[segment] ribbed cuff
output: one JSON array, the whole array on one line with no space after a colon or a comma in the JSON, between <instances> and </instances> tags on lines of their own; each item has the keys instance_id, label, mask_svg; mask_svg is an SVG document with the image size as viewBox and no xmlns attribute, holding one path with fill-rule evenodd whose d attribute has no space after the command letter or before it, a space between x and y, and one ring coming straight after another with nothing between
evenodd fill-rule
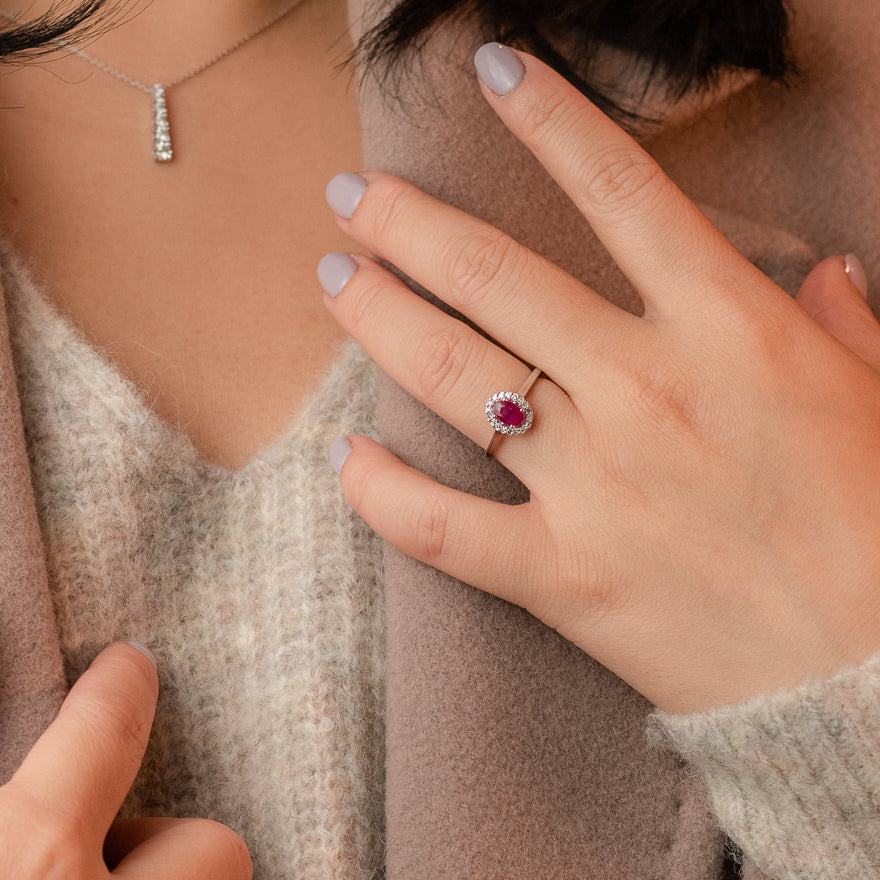
<instances>
[{"instance_id":1,"label":"ribbed cuff","mask_svg":"<svg viewBox=\"0 0 880 880\"><path fill-rule=\"evenodd\" d=\"M825 681L811 681L742 703L687 717L657 713L651 717L651 736L668 742L704 776L714 808L724 830L765 873L779 880L874 880L880 876L880 652L858 667L850 668Z\"/></svg>"}]
</instances>

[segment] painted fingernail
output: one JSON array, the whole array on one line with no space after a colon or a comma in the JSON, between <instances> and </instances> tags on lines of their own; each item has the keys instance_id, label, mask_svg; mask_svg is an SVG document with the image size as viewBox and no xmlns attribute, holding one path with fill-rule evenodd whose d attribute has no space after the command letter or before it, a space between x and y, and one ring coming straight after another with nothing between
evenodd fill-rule
<instances>
[{"instance_id":1,"label":"painted fingernail","mask_svg":"<svg viewBox=\"0 0 880 880\"><path fill-rule=\"evenodd\" d=\"M327 202L331 209L337 214L347 219L351 218L361 199L367 186L366 181L357 174L349 173L341 173L332 178L327 185L325 193Z\"/></svg>"},{"instance_id":2,"label":"painted fingernail","mask_svg":"<svg viewBox=\"0 0 880 880\"><path fill-rule=\"evenodd\" d=\"M850 253L846 255L844 259L846 272L850 280L867 300L868 291L868 283L866 274L861 262L855 254Z\"/></svg>"},{"instance_id":3,"label":"painted fingernail","mask_svg":"<svg viewBox=\"0 0 880 880\"><path fill-rule=\"evenodd\" d=\"M155 668L159 667L155 656L150 650L140 643L133 641L129 641L128 644L137 650L149 659Z\"/></svg>"},{"instance_id":4,"label":"painted fingernail","mask_svg":"<svg viewBox=\"0 0 880 880\"><path fill-rule=\"evenodd\" d=\"M339 475L345 461L352 450L351 445L347 437L340 437L331 442L330 453L330 460L333 468L337 475Z\"/></svg>"},{"instance_id":5,"label":"painted fingernail","mask_svg":"<svg viewBox=\"0 0 880 880\"><path fill-rule=\"evenodd\" d=\"M511 92L522 80L525 74L525 69L516 54L509 48L499 43L487 43L478 49L474 57L474 64L481 79L496 95L504 96Z\"/></svg>"},{"instance_id":6,"label":"painted fingernail","mask_svg":"<svg viewBox=\"0 0 880 880\"><path fill-rule=\"evenodd\" d=\"M318 280L323 289L331 296L337 296L357 270L358 266L356 262L350 255L342 253L329 253L320 260L317 269Z\"/></svg>"}]
</instances>

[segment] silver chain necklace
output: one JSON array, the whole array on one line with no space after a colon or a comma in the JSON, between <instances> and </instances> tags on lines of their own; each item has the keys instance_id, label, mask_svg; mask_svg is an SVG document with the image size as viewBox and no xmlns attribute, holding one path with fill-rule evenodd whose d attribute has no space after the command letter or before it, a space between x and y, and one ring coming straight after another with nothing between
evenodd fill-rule
<instances>
[{"instance_id":1,"label":"silver chain necklace","mask_svg":"<svg viewBox=\"0 0 880 880\"><path fill-rule=\"evenodd\" d=\"M83 50L61 39L51 40L54 44L79 57L106 73L151 96L152 104L153 156L156 162L168 162L172 160L173 153L166 97L169 90L194 77L217 63L242 46L274 25L300 4L303 0L290 0L270 17L224 50L197 67L166 84L157 83L150 86L101 61ZM18 19L2 11L2 16L14 21Z\"/></svg>"}]
</instances>

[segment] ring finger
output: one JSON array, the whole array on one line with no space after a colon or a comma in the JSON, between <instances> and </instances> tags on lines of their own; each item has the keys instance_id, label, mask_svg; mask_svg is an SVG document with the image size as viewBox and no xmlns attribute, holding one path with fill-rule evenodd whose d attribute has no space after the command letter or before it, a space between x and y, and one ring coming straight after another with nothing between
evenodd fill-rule
<instances>
[{"instance_id":1,"label":"ring finger","mask_svg":"<svg viewBox=\"0 0 880 880\"><path fill-rule=\"evenodd\" d=\"M485 449L494 433L485 416L484 405L489 397L499 391L519 391L531 368L462 322L446 314L412 292L403 282L369 258L331 253L320 262L319 273L327 307L344 328L348 331L399 385ZM556 432L567 428L578 417L566 393L547 379L539 381L527 396L535 412L535 425L530 431L500 446L497 457L527 484L539 475L541 461L549 460ZM541 418L544 413L552 413L552 419Z\"/></svg>"}]
</instances>

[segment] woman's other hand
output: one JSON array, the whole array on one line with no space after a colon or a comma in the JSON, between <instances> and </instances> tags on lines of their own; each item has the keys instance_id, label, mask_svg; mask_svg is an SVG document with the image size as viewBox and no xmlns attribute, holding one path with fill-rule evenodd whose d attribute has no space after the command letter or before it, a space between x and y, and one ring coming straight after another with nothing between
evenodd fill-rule
<instances>
[{"instance_id":1,"label":"woman's other hand","mask_svg":"<svg viewBox=\"0 0 880 880\"><path fill-rule=\"evenodd\" d=\"M412 556L528 609L669 712L695 712L838 671L880 648L880 376L877 371L878 330L837 258L820 265L804 289L801 307L737 252L638 145L561 78L535 59L495 45L480 50L485 97L508 127L529 147L573 200L643 298L644 317L626 314L550 263L488 226L385 174L341 175L327 190L343 230L482 326L505 350L428 304L370 258L335 255L321 263L327 308L397 382L483 447L493 436L482 409L490 394L520 388L532 363L545 373L528 395L535 412L535 427L502 443L496 457L530 489L530 502L513 508L450 490L426 478L365 437L345 439L333 450L345 493L355 508L382 536ZM851 294L842 323L833 303L840 289Z\"/></svg>"},{"instance_id":2,"label":"woman's other hand","mask_svg":"<svg viewBox=\"0 0 880 880\"><path fill-rule=\"evenodd\" d=\"M218 823L194 819L138 819L114 822L115 816L139 768L150 733L158 689L155 666L142 651L128 644L115 644L101 653L72 689L53 724L43 734L11 780L0 789L0 877L24 880L91 880L113 877L135 880L250 880L250 860L244 842L233 831Z\"/></svg>"}]
</instances>

